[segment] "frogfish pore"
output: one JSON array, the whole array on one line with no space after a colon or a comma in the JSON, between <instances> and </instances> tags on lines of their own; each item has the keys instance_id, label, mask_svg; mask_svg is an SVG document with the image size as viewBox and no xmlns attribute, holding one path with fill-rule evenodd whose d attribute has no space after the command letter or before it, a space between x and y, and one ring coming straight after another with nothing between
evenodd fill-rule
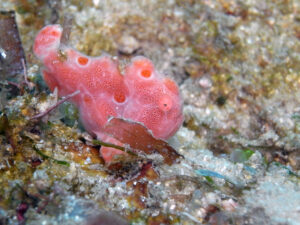
<instances>
[{"instance_id":1,"label":"frogfish pore","mask_svg":"<svg viewBox=\"0 0 300 225\"><path fill-rule=\"evenodd\" d=\"M165 140L172 136L179 128L183 121L182 106L182 102L177 84L169 78L165 77L156 71L151 61L145 57L139 56L133 58L131 64L127 65L123 74L119 71L118 64L108 56L93 57L87 56L67 46L63 46L60 42L63 28L59 25L48 25L39 32L35 40L33 49L36 56L41 60L44 65L43 74L44 79L52 92L57 87L59 96L65 96L80 90L79 94L71 98L71 102L75 104L79 109L81 121L88 132L96 137L100 140L112 143L118 145L125 145L117 140L105 133L104 128L110 117L121 118L141 123L152 132L154 137ZM124 152L113 148L102 146L100 151L102 156L107 163L111 162L114 156Z\"/></svg>"}]
</instances>

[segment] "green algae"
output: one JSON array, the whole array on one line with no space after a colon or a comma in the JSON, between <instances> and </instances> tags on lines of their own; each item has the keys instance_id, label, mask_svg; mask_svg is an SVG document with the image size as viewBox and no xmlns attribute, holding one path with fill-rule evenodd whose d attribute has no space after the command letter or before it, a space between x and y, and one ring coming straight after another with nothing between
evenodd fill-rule
<instances>
[{"instance_id":1,"label":"green algae","mask_svg":"<svg viewBox=\"0 0 300 225\"><path fill-rule=\"evenodd\" d=\"M42 156L43 159L46 160L48 159L51 160L60 165L64 165L69 167L70 165L70 163L65 161L59 160L56 159L52 157L45 154L41 151L35 147L32 148L38 153L36 154L40 154L38 155Z\"/></svg>"}]
</instances>

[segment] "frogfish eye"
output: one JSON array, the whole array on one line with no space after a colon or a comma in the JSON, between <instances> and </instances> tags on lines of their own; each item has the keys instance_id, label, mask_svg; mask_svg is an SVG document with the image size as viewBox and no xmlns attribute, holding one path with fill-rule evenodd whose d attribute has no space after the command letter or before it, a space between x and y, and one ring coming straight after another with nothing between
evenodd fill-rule
<instances>
[{"instance_id":1,"label":"frogfish eye","mask_svg":"<svg viewBox=\"0 0 300 225\"><path fill-rule=\"evenodd\" d=\"M162 96L159 100L159 108L163 111L167 112L168 111L172 108L173 104L173 103L170 97L166 95Z\"/></svg>"}]
</instances>

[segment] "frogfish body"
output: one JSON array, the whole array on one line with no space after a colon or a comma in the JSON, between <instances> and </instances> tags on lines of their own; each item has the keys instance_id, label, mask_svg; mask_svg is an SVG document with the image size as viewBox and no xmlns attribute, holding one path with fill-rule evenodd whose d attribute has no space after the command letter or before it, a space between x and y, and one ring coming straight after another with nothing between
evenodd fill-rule
<instances>
[{"instance_id":1,"label":"frogfish body","mask_svg":"<svg viewBox=\"0 0 300 225\"><path fill-rule=\"evenodd\" d=\"M123 146L123 144L105 133L104 128L110 118L113 117L121 118L142 123L147 128L151 131L154 137L165 140L172 136L179 128L183 122L182 107L182 102L177 84L172 80L163 76L155 70L154 66L150 60L142 56L134 57L131 63L125 69L123 74L120 73L117 63L108 56L93 57L87 56L67 46L61 46L60 40L62 33L62 27L59 25L48 25L39 32L35 40L33 49L36 56L44 63L43 78L52 92L57 87L59 96L65 96L73 93L79 89L80 93L73 97L69 100L76 105L79 109L81 119L84 126L89 133L96 136L100 140ZM102 156L107 163L111 162L114 156L123 153L119 150L107 147L101 147L101 152Z\"/></svg>"}]
</instances>

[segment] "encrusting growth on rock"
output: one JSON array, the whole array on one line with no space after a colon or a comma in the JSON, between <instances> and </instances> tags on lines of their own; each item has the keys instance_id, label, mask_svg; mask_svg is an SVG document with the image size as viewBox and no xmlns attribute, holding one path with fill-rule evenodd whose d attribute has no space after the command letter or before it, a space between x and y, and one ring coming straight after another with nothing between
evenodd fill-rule
<instances>
[{"instance_id":1,"label":"encrusting growth on rock","mask_svg":"<svg viewBox=\"0 0 300 225\"><path fill-rule=\"evenodd\" d=\"M109 56L91 57L87 56L67 46L62 46L60 42L63 28L59 25L50 25L43 28L38 34L35 40L34 47L34 52L38 58L42 61L45 67L43 71L44 80L52 91L56 87L60 96L65 96L80 90L80 93L70 99L79 109L81 119L87 131L92 134L97 136L98 139L122 146L123 144L106 133L104 128L110 118L114 117L142 123L147 128L151 131L154 137L166 140L176 132L183 122L182 107L182 102L177 84L156 71L151 61L144 57L140 56L133 58L131 64L126 67L123 76L120 72L116 63ZM119 150L107 147L101 147L101 153L106 162L110 162L116 154L124 154Z\"/></svg>"}]
</instances>

